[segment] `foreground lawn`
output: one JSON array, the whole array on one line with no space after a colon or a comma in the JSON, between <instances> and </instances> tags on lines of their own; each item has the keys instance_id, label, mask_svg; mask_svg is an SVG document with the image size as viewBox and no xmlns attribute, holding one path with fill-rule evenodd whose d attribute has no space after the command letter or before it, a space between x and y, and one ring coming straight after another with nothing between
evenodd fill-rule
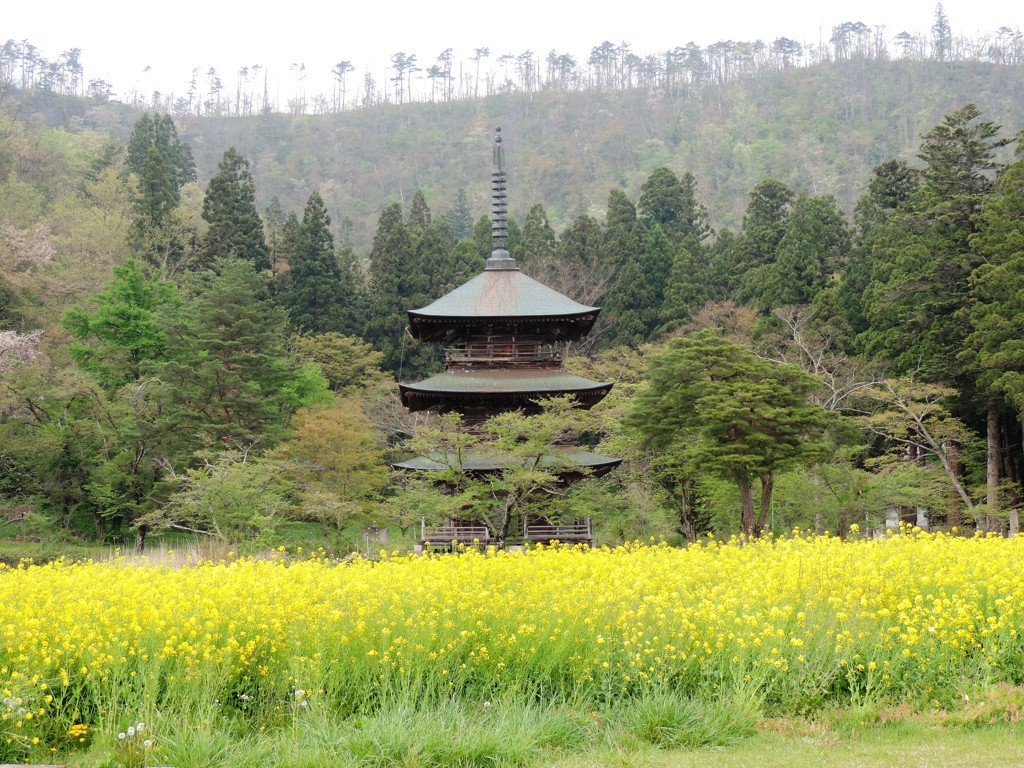
<instances>
[{"instance_id":1,"label":"foreground lawn","mask_svg":"<svg viewBox=\"0 0 1024 768\"><path fill-rule=\"evenodd\" d=\"M1018 728L1009 725L966 731L933 728L909 722L898 726L843 735L810 732L803 735L760 734L729 748L708 748L685 751L661 751L646 749L631 751L605 751L543 764L556 768L625 768L629 766L638 768L763 768L891 768L895 765L905 768L1018 768L1022 763L1024 739Z\"/></svg>"},{"instance_id":2,"label":"foreground lawn","mask_svg":"<svg viewBox=\"0 0 1024 768\"><path fill-rule=\"evenodd\" d=\"M317 555L297 562L284 556L174 567L116 560L0 569L0 761L91 758L98 765L291 765L316 744L309 765L532 765L549 755L616 753L721 746L774 738L764 727L774 721L819 721L821 713L840 712L833 731L855 733L878 724L866 714L890 705L971 724L1015 719L1024 675L1024 538L970 538L911 533L880 541L842 541L827 537L704 544L683 549L637 546L601 550L563 549L332 562Z\"/></svg>"}]
</instances>

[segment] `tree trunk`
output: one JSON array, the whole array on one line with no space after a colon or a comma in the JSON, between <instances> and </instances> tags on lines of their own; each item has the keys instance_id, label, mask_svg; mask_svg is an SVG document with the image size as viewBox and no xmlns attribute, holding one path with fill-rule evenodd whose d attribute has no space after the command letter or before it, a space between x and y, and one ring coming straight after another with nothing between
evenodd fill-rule
<instances>
[{"instance_id":1,"label":"tree trunk","mask_svg":"<svg viewBox=\"0 0 1024 768\"><path fill-rule=\"evenodd\" d=\"M737 478L741 502L741 523L742 533L748 536L753 536L755 522L751 483L748 477Z\"/></svg>"},{"instance_id":2,"label":"tree trunk","mask_svg":"<svg viewBox=\"0 0 1024 768\"><path fill-rule=\"evenodd\" d=\"M760 476L761 492L759 515L754 530L754 535L759 536L763 535L771 508L774 484L774 473L768 473Z\"/></svg>"},{"instance_id":3,"label":"tree trunk","mask_svg":"<svg viewBox=\"0 0 1024 768\"><path fill-rule=\"evenodd\" d=\"M999 506L998 498L1000 473L1000 442L999 415L994 405L990 405L987 414L987 462L986 485L987 492L985 513L983 519L982 529L986 532L993 530L998 516Z\"/></svg>"},{"instance_id":4,"label":"tree trunk","mask_svg":"<svg viewBox=\"0 0 1024 768\"><path fill-rule=\"evenodd\" d=\"M674 496L677 500L676 511L681 533L685 536L688 542L693 543L697 541L696 520L692 496L687 481L681 481L675 488Z\"/></svg>"},{"instance_id":5,"label":"tree trunk","mask_svg":"<svg viewBox=\"0 0 1024 768\"><path fill-rule=\"evenodd\" d=\"M951 487L949 493L947 520L948 526L960 528L963 524L963 503L955 489ZM959 442L951 439L947 445L947 454L951 470L959 477L962 473L962 467L960 447Z\"/></svg>"}]
</instances>

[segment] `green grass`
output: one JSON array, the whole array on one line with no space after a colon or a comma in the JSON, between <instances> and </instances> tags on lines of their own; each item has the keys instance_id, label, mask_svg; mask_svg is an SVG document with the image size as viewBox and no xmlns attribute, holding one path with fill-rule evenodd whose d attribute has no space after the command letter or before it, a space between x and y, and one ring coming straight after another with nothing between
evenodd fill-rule
<instances>
[{"instance_id":1,"label":"green grass","mask_svg":"<svg viewBox=\"0 0 1024 768\"><path fill-rule=\"evenodd\" d=\"M755 727L756 713L750 703L702 702L660 694L601 711L589 711L563 703L450 702L432 707L398 703L375 715L342 718L329 711L315 708L300 712L288 725L254 732L224 717L192 724L158 717L147 726L146 734L160 746L142 762L127 761L125 745L112 736L96 734L90 750L63 757L69 768L129 768L136 765L171 765L181 768L317 768L328 765L346 768L712 768L800 768L844 766L863 768L962 768L1019 766L1024 752L1024 737L1013 720L952 716L932 713L915 715L902 708L864 712L829 711L813 719L763 718Z\"/></svg>"}]
</instances>

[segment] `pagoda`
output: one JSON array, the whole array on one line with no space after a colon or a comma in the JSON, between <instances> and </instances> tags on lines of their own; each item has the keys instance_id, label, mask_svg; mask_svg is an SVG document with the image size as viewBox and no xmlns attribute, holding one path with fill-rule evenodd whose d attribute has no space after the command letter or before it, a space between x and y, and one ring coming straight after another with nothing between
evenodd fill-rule
<instances>
[{"instance_id":1,"label":"pagoda","mask_svg":"<svg viewBox=\"0 0 1024 768\"><path fill-rule=\"evenodd\" d=\"M493 249L483 272L426 307L408 311L410 336L420 341L445 344L445 370L420 382L399 384L402 405L413 411L457 412L471 428L500 413L515 410L528 414L540 412L539 400L570 395L576 407L587 409L604 399L613 384L594 381L563 370L565 345L583 339L591 330L601 309L582 305L522 273L507 249L508 224L506 182L500 127L496 131L492 180L492 227ZM585 475L602 475L617 466L621 461L569 446L562 446L559 454L542 461L557 469L563 483ZM590 520L567 523L529 519L521 521L524 541L593 541ZM435 530L422 529L421 544L461 542L488 539L487 528L462 520L450 520ZM427 472L447 469L444 456L423 456L393 465L403 470ZM503 470L501 457L470 456L461 463L466 472L481 474Z\"/></svg>"}]
</instances>

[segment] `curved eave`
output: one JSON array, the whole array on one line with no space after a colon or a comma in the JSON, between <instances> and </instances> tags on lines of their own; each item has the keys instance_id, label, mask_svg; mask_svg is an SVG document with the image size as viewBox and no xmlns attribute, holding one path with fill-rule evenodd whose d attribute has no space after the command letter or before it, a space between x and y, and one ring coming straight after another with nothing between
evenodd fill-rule
<instances>
[{"instance_id":1,"label":"curved eave","mask_svg":"<svg viewBox=\"0 0 1024 768\"><path fill-rule=\"evenodd\" d=\"M559 475L566 477L585 474L592 477L601 477L621 465L622 459L604 456L587 451L567 451L542 457L541 465L556 470ZM440 472L452 469L455 465L455 457L432 454L428 456L420 456L392 464L392 469L414 472ZM496 473L517 464L511 457L495 456L471 456L464 458L461 469L468 474L483 475Z\"/></svg>"},{"instance_id":2,"label":"curved eave","mask_svg":"<svg viewBox=\"0 0 1024 768\"><path fill-rule=\"evenodd\" d=\"M531 406L541 399L566 395L573 396L580 407L587 409L601 401L613 387L611 382L595 383L591 386L537 387L525 387L521 389L483 390L462 390L428 386L426 382L418 384L399 384L401 403L411 411L420 411L438 407L459 411L488 404L513 409Z\"/></svg>"},{"instance_id":3,"label":"curved eave","mask_svg":"<svg viewBox=\"0 0 1024 768\"><path fill-rule=\"evenodd\" d=\"M410 334L415 339L426 342L453 341L491 332L530 333L550 336L553 340L566 341L577 341L589 334L600 312L599 308L589 308L586 312L564 315L547 314L543 315L463 316L448 316L425 314L420 310L412 310L408 312Z\"/></svg>"}]
</instances>

